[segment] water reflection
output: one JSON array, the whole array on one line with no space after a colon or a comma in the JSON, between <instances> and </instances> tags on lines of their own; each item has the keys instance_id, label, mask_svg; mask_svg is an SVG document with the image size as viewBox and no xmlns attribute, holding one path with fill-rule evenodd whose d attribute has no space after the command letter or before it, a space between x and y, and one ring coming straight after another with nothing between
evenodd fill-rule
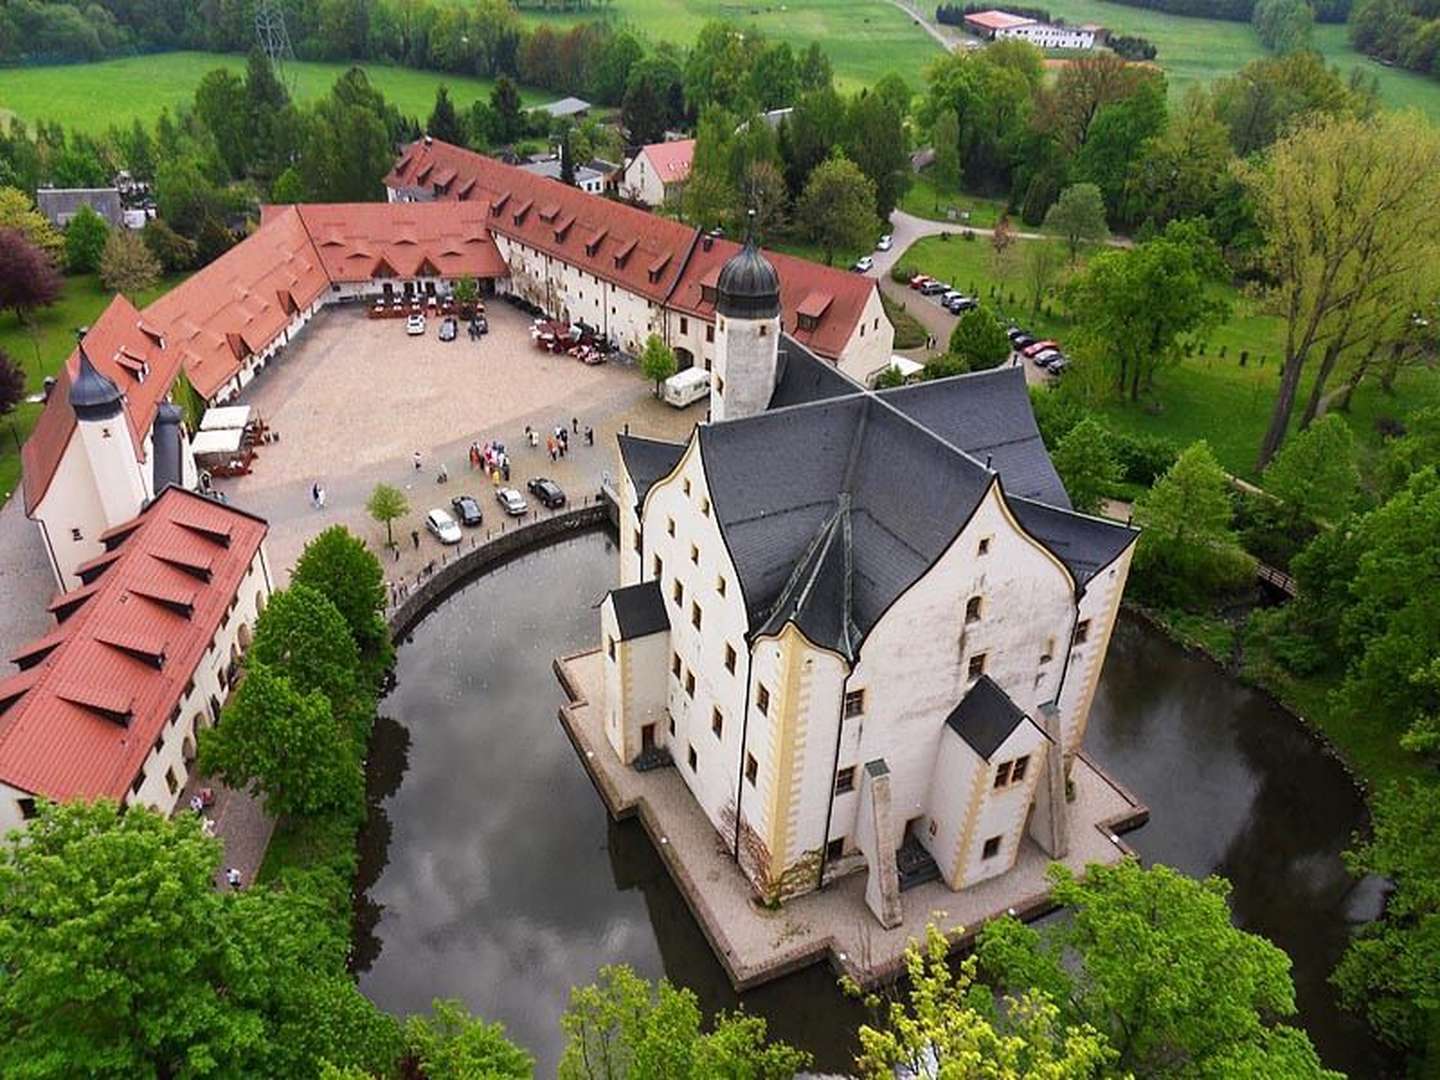
<instances>
[{"instance_id":1,"label":"water reflection","mask_svg":"<svg viewBox=\"0 0 1440 1080\"><path fill-rule=\"evenodd\" d=\"M594 607L615 579L615 548L599 531L513 562L453 595L422 622L397 657L396 687L387 699L371 757L371 819L362 846L362 896L357 906L356 964L365 993L394 1013L423 1011L434 996L458 996L479 1014L498 1019L538 1057L540 1075L551 1075L562 1046L558 1023L572 985L589 982L603 963L626 962L651 979L663 975L694 990L708 1012L740 1003L639 824L611 822L554 716L562 697L551 670L552 657L593 645L598 619ZM1118 628L1094 708L1088 742L1090 753L1152 806L1152 823L1128 837L1145 859L1169 863L1191 874L1221 873L1233 880L1236 920L1269 937L1293 956L1302 1017L1328 1064L1360 1076L1380 1076L1386 1067L1361 1025L1336 1010L1326 979L1353 922L1374 916L1377 892L1349 881L1337 856L1363 818L1363 805L1340 769L1278 709L1132 622ZM773 1034L812 1051L823 1069L841 1070L851 1062L861 1009L840 995L827 968L814 968L744 995L744 1007L768 1017Z\"/></svg>"}]
</instances>

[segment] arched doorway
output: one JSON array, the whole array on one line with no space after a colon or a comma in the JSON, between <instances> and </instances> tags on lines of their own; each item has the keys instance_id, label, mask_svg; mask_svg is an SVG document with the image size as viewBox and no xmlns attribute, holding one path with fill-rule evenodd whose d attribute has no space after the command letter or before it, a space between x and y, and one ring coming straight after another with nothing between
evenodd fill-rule
<instances>
[{"instance_id":1,"label":"arched doorway","mask_svg":"<svg viewBox=\"0 0 1440 1080\"><path fill-rule=\"evenodd\" d=\"M683 347L675 348L676 366L678 371L683 371L691 368L694 364L694 354L688 349Z\"/></svg>"},{"instance_id":2,"label":"arched doorway","mask_svg":"<svg viewBox=\"0 0 1440 1080\"><path fill-rule=\"evenodd\" d=\"M182 741L182 757L188 769L193 763L196 757L196 746L194 738L188 733Z\"/></svg>"},{"instance_id":3,"label":"arched doorway","mask_svg":"<svg viewBox=\"0 0 1440 1080\"><path fill-rule=\"evenodd\" d=\"M242 622L237 631L237 640L241 654L247 653L253 638L249 625Z\"/></svg>"},{"instance_id":4,"label":"arched doorway","mask_svg":"<svg viewBox=\"0 0 1440 1080\"><path fill-rule=\"evenodd\" d=\"M265 610L267 598L264 591L261 590L256 592L255 605L257 616Z\"/></svg>"}]
</instances>

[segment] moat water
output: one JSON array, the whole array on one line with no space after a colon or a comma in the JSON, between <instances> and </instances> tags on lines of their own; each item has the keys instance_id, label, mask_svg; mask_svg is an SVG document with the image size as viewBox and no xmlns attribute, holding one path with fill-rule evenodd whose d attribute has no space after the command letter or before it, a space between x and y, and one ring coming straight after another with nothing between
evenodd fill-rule
<instances>
[{"instance_id":1,"label":"moat water","mask_svg":"<svg viewBox=\"0 0 1440 1080\"><path fill-rule=\"evenodd\" d=\"M554 656L590 648L597 637L599 601L617 578L615 545L605 532L591 532L515 560L464 586L436 607L398 650L395 688L384 701L370 760L372 812L364 835L356 951L361 988L394 1013L426 1011L433 997L459 997L476 1013L499 1021L537 1057L538 1076L552 1075L564 1041L558 1024L572 985L591 983L600 965L620 962L694 990L706 1011L743 1007L768 1018L771 1034L812 1051L820 1068L841 1071L851 1063L863 1010L840 994L827 967L821 965L737 997L638 822L612 823L555 717L563 697L550 666ZM1222 874L1233 882L1232 907L1238 924L1268 937L1292 956L1300 1016L1327 1065L1358 1077L1383 1076L1390 1067L1360 1022L1338 1010L1326 979L1354 927L1378 914L1380 890L1347 876L1339 856L1365 818L1363 802L1343 771L1285 712L1131 619L1117 627L1091 717L1087 745L1090 755L1151 807L1151 822L1126 838L1142 857L1197 875Z\"/></svg>"}]
</instances>

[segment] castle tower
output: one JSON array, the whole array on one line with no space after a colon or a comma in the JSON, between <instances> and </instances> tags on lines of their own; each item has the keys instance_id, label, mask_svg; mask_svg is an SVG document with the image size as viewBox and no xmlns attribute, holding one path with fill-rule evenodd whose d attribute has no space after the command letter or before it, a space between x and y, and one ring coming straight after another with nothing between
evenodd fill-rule
<instances>
[{"instance_id":1,"label":"castle tower","mask_svg":"<svg viewBox=\"0 0 1440 1080\"><path fill-rule=\"evenodd\" d=\"M124 396L116 384L96 369L87 354L82 340L79 346L79 367L69 391L69 403L77 421L77 427L94 482L105 525L110 527L130 519L140 511L148 495L142 470L124 411Z\"/></svg>"},{"instance_id":2,"label":"castle tower","mask_svg":"<svg viewBox=\"0 0 1440 1080\"><path fill-rule=\"evenodd\" d=\"M747 417L766 410L777 381L781 310L778 276L773 266L758 249L749 235L743 248L724 265L717 280L716 343L712 375L711 420L718 421Z\"/></svg>"}]
</instances>

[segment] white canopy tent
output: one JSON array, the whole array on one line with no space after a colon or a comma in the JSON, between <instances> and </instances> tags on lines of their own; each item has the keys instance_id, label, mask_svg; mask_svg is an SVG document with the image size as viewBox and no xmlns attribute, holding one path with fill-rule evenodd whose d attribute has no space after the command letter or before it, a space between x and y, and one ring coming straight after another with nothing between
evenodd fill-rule
<instances>
[{"instance_id":1,"label":"white canopy tent","mask_svg":"<svg viewBox=\"0 0 1440 1080\"><path fill-rule=\"evenodd\" d=\"M237 406L223 406L207 408L198 427L201 432L229 429L243 429L250 420L252 409L247 404Z\"/></svg>"}]
</instances>

